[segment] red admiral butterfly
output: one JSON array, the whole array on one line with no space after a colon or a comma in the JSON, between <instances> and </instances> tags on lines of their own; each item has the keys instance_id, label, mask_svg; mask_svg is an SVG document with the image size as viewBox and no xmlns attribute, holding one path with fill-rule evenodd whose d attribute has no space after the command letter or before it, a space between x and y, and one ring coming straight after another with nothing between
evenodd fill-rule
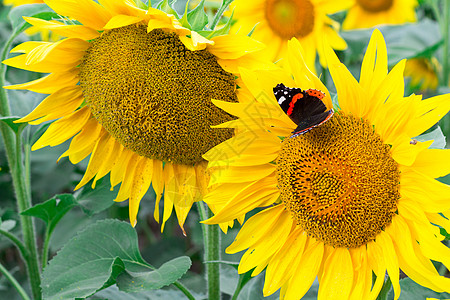
<instances>
[{"instance_id":1,"label":"red admiral butterfly","mask_svg":"<svg viewBox=\"0 0 450 300\"><path fill-rule=\"evenodd\" d=\"M326 96L323 92L313 89L303 90L299 88L290 88L281 83L272 89L279 104L284 111L298 127L292 132L293 134L291 138L305 133L322 124L330 119L334 113L333 109L328 110L322 100Z\"/></svg>"}]
</instances>

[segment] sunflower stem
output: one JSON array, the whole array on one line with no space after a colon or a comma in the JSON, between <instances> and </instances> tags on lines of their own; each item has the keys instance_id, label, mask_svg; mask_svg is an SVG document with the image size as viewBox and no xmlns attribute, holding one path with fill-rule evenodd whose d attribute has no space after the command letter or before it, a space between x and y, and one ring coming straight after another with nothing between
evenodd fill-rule
<instances>
[{"instance_id":1,"label":"sunflower stem","mask_svg":"<svg viewBox=\"0 0 450 300\"><path fill-rule=\"evenodd\" d=\"M23 288L22 287L7 269L1 264L0 265L0 271L6 278L14 287L22 298L22 299L26 300L30 300L30 298Z\"/></svg>"},{"instance_id":2,"label":"sunflower stem","mask_svg":"<svg viewBox=\"0 0 450 300\"><path fill-rule=\"evenodd\" d=\"M220 283L220 263L212 263L221 259L220 254L220 230L218 225L212 225L202 224L202 229L204 242L205 252L204 257L206 268L207 279L208 289L208 300L221 300ZM197 205L201 220L205 220L213 216L213 213L207 208L205 203L201 202L197 202Z\"/></svg>"},{"instance_id":3,"label":"sunflower stem","mask_svg":"<svg viewBox=\"0 0 450 300\"><path fill-rule=\"evenodd\" d=\"M5 124L1 121L0 127L5 147L6 155L12 178L13 186L15 192L25 246L28 251L29 255L24 258L26 264L32 292L34 299L41 299L40 282L40 269L35 234L35 229L34 220L28 216L20 215L20 212L24 211L32 206L30 194L27 187L31 186L26 181L30 179L25 176L24 169L28 169L24 165L22 154L22 150L21 137L20 133L16 134ZM0 116L10 116L10 110L9 103L6 91L1 87L5 85L6 65L0 63ZM19 34L17 33L11 36L2 49L1 62L6 58L8 51L14 39Z\"/></svg>"},{"instance_id":4,"label":"sunflower stem","mask_svg":"<svg viewBox=\"0 0 450 300\"><path fill-rule=\"evenodd\" d=\"M43 246L41 255L42 263L42 268L43 270L46 266L48 262L48 255L49 243L51 235L50 230L49 232L49 227L47 226L45 234Z\"/></svg>"},{"instance_id":5,"label":"sunflower stem","mask_svg":"<svg viewBox=\"0 0 450 300\"><path fill-rule=\"evenodd\" d=\"M18 237L11 233L0 229L0 234L3 235L9 239L18 249L24 260L27 261L29 254L24 244Z\"/></svg>"},{"instance_id":6,"label":"sunflower stem","mask_svg":"<svg viewBox=\"0 0 450 300\"><path fill-rule=\"evenodd\" d=\"M444 12L443 21L441 25L442 26L444 42L443 49L443 82L440 84L443 86L447 86L449 82L449 61L448 57L449 51L449 31L450 11L449 13L450 5L450 0L444 0Z\"/></svg>"}]
</instances>

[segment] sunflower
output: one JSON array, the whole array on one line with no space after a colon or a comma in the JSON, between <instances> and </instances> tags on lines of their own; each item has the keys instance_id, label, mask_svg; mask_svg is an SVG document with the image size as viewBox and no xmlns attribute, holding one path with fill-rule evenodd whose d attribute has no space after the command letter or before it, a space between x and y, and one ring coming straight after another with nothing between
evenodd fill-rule
<instances>
[{"instance_id":1,"label":"sunflower","mask_svg":"<svg viewBox=\"0 0 450 300\"><path fill-rule=\"evenodd\" d=\"M16 6L28 4L44 3L44 0L5 0L3 1L4 5L9 5Z\"/></svg>"},{"instance_id":2,"label":"sunflower","mask_svg":"<svg viewBox=\"0 0 450 300\"><path fill-rule=\"evenodd\" d=\"M53 33L49 30L48 29L44 29L40 30L35 28L28 28L28 29L24 31L30 36L32 36L36 34L40 34L41 39L45 41L56 41L61 38L60 37L59 35ZM10 5L14 7L17 6L29 4L42 4L45 2L42 0L5 0L4 3L6 5Z\"/></svg>"},{"instance_id":3,"label":"sunflower","mask_svg":"<svg viewBox=\"0 0 450 300\"><path fill-rule=\"evenodd\" d=\"M26 21L38 28L48 29L67 38L56 42L24 42L10 51L22 54L3 61L6 65L30 71L51 74L36 81L5 87L11 89L25 89L50 95L29 114L17 121L37 124L56 119L33 146L32 150L58 145L72 138L68 150L61 155L75 164L90 156L86 172L75 189L79 189L93 179L93 188L99 179L109 173L112 188L121 183L119 192L115 201L129 200L130 224L135 225L140 201L151 185L156 194L155 219L159 221L159 203L164 192L164 206L162 230L174 207L181 228L193 203L200 200L207 187L206 161L201 157L209 149L232 136L233 129L211 129L210 125L216 125L234 118L211 103L212 98L236 103L243 89L236 90L239 83L237 69L242 63L260 65L256 53L263 45L246 36L234 35L219 35L206 39L195 31L183 27L175 16L154 8L140 9L131 1L104 0L96 1L46 0L45 3L61 16L66 16L73 25L27 17Z\"/></svg>"},{"instance_id":4,"label":"sunflower","mask_svg":"<svg viewBox=\"0 0 450 300\"><path fill-rule=\"evenodd\" d=\"M306 66L300 44L295 38L289 42L288 55L291 73L283 71L241 71L242 79L256 99L252 105L214 101L216 105L239 118L220 125L220 128L242 128L236 136L210 150L204 157L209 161L213 188L203 200L215 206L215 216L207 220L208 224L227 222L259 206L261 211L246 221L232 244L226 249L228 254L248 249L242 256L238 270L241 274L253 269L252 276L266 269L263 293L266 297L281 288L281 299L300 299L308 290L317 276L319 281L319 299L375 299L380 291L387 271L391 279L396 300L400 295L399 268L418 284L439 292L450 291L450 278L440 277L431 260L441 262L450 268L450 250L443 244L439 226L450 232L450 187L434 179L450 173L450 150L430 149L432 141L422 142L413 139L439 121L450 109L450 95L442 95L424 100L418 95L403 97L404 89L403 72L406 60L400 61L388 74L386 46L380 31L375 30L370 41L363 62L358 83L329 47L325 49L329 68L337 90L339 105L331 119L301 135L291 135L296 126L280 108L271 90L280 82L287 86L322 90L325 94L324 103L329 109L333 106L329 91ZM372 271L376 276L376 281L372 283Z\"/></svg>"},{"instance_id":5,"label":"sunflower","mask_svg":"<svg viewBox=\"0 0 450 300\"><path fill-rule=\"evenodd\" d=\"M410 59L406 62L405 71L404 75L411 78L410 85L418 88L422 91L429 90L435 90L437 87L439 82L438 78L437 71L441 68L436 58L434 57L430 59L424 58L416 58Z\"/></svg>"},{"instance_id":6,"label":"sunflower","mask_svg":"<svg viewBox=\"0 0 450 300\"><path fill-rule=\"evenodd\" d=\"M326 65L323 49L323 40L326 39L334 49L342 50L347 47L346 43L338 34L339 24L327 16L350 6L351 1L339 1L327 0L323 1L315 0L259 0L253 1L241 0L237 0L233 2L231 9L234 9L234 17L237 21L232 28L233 31L238 31L247 34L253 30L252 37L264 43L268 46L265 51L268 57L273 61L278 61L279 59L286 58L288 40L295 36L305 48L305 59L310 69L315 70L315 65L316 53L318 53L322 65Z\"/></svg>"},{"instance_id":7,"label":"sunflower","mask_svg":"<svg viewBox=\"0 0 450 300\"><path fill-rule=\"evenodd\" d=\"M368 28L383 24L397 25L416 21L415 8L417 5L417 0L356 0L355 4L350 8L344 21L342 26L344 30L364 28Z\"/></svg>"}]
</instances>

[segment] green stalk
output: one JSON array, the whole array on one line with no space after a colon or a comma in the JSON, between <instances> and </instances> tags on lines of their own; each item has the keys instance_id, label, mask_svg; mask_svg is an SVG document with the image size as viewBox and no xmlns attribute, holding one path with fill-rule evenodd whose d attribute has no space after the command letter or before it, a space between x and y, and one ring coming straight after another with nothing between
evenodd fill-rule
<instances>
[{"instance_id":1,"label":"green stalk","mask_svg":"<svg viewBox=\"0 0 450 300\"><path fill-rule=\"evenodd\" d=\"M29 255L29 254L25 246L22 241L21 241L13 234L7 231L1 230L0 228L0 234L1 234L8 238L18 249L20 253L24 259L26 261Z\"/></svg>"},{"instance_id":2,"label":"green stalk","mask_svg":"<svg viewBox=\"0 0 450 300\"><path fill-rule=\"evenodd\" d=\"M30 300L30 298L25 291L17 281L7 269L1 264L0 265L0 272L4 274L4 275L10 282L18 292L22 298L22 299L26 300Z\"/></svg>"},{"instance_id":3,"label":"green stalk","mask_svg":"<svg viewBox=\"0 0 450 300\"><path fill-rule=\"evenodd\" d=\"M449 14L450 14L449 10L450 0L444 0L444 15L442 25L441 23L442 28L444 41L443 50L443 81L441 85L446 86L449 84L449 62L448 58L449 52L449 24L450 18Z\"/></svg>"},{"instance_id":4,"label":"green stalk","mask_svg":"<svg viewBox=\"0 0 450 300\"><path fill-rule=\"evenodd\" d=\"M13 187L15 192L19 213L31 207L32 205L28 190L30 185L28 183L30 179L25 177L22 155L22 148L20 134L15 135L13 131L4 123L0 123L0 130L2 134L13 183ZM35 234L35 229L34 220L28 216L19 215L22 229L25 247L28 249L30 255L24 258L26 262L28 274L34 299L41 299L40 282L40 269ZM0 63L0 116L10 116L10 110L6 91L1 87L5 85L6 65ZM9 48L17 34L13 34L4 46L1 55L2 62L6 58Z\"/></svg>"},{"instance_id":5,"label":"green stalk","mask_svg":"<svg viewBox=\"0 0 450 300\"><path fill-rule=\"evenodd\" d=\"M49 228L48 225L45 234L42 251L41 253L42 265L42 269L46 269L45 268L48 262L48 255L49 243L51 235L50 231L49 233Z\"/></svg>"},{"instance_id":6,"label":"green stalk","mask_svg":"<svg viewBox=\"0 0 450 300\"><path fill-rule=\"evenodd\" d=\"M189 300L195 300L195 298L187 289L184 285L177 281L172 284L177 287L180 291L184 293Z\"/></svg>"},{"instance_id":7,"label":"green stalk","mask_svg":"<svg viewBox=\"0 0 450 300\"><path fill-rule=\"evenodd\" d=\"M220 283L220 263L214 263L221 260L220 253L220 229L218 225L212 225L202 224L203 236L204 241L205 253L204 257L205 259L207 279L208 289L208 300L221 300ZM197 202L197 205L201 220L205 220L213 216L212 212L204 206L207 204L201 202Z\"/></svg>"}]
</instances>

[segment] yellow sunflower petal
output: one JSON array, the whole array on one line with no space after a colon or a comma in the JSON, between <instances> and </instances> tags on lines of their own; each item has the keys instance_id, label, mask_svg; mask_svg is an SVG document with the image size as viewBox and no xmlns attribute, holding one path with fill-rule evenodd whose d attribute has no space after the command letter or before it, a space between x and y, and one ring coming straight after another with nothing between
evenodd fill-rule
<instances>
[{"instance_id":1,"label":"yellow sunflower petal","mask_svg":"<svg viewBox=\"0 0 450 300\"><path fill-rule=\"evenodd\" d=\"M411 126L410 124L412 132L410 134L413 136L417 136L421 134L430 128L435 124L442 118L447 114L450 108L450 94L444 94L420 101L418 106L417 115L418 117Z\"/></svg>"},{"instance_id":2,"label":"yellow sunflower petal","mask_svg":"<svg viewBox=\"0 0 450 300\"><path fill-rule=\"evenodd\" d=\"M436 178L444 176L450 173L450 150L446 149L425 149L417 154L417 156L414 162L411 166L416 171L433 178Z\"/></svg>"},{"instance_id":3,"label":"yellow sunflower petal","mask_svg":"<svg viewBox=\"0 0 450 300\"><path fill-rule=\"evenodd\" d=\"M365 53L361 68L360 83L364 90L368 91L369 95L373 95L379 86L386 76L388 72L387 65L387 55L386 44L383 37L381 33L377 28L373 32Z\"/></svg>"},{"instance_id":4,"label":"yellow sunflower petal","mask_svg":"<svg viewBox=\"0 0 450 300\"><path fill-rule=\"evenodd\" d=\"M91 115L89 109L83 108L72 113L51 124L46 131L32 147L32 151L42 148L46 146L55 146L60 144L69 139L76 134L82 130Z\"/></svg>"},{"instance_id":5,"label":"yellow sunflower petal","mask_svg":"<svg viewBox=\"0 0 450 300\"><path fill-rule=\"evenodd\" d=\"M162 161L158 160L154 160L153 164L154 168L153 173L153 179L154 179L152 183L153 190L155 191L155 205L154 216L155 220L159 223L159 204L163 194L164 188L163 169L163 165Z\"/></svg>"},{"instance_id":6,"label":"yellow sunflower petal","mask_svg":"<svg viewBox=\"0 0 450 300\"><path fill-rule=\"evenodd\" d=\"M99 32L91 28L81 25L67 25L63 23L55 21L51 21L43 20L38 18L30 17L23 17L27 22L34 26L40 29L44 29L51 30L52 32L65 37L79 38L85 40L90 40L96 38L101 34Z\"/></svg>"},{"instance_id":7,"label":"yellow sunflower petal","mask_svg":"<svg viewBox=\"0 0 450 300\"><path fill-rule=\"evenodd\" d=\"M353 267L351 257L347 248L336 248L327 259L324 263L326 267L319 282L320 282L318 296L319 299L347 299L349 296L352 288L353 278Z\"/></svg>"},{"instance_id":8,"label":"yellow sunflower petal","mask_svg":"<svg viewBox=\"0 0 450 300\"><path fill-rule=\"evenodd\" d=\"M145 194L149 188L152 180L153 166L153 160L148 158L144 158L139 161L136 167L133 180L131 187L131 192L129 198L129 211L130 223L134 227L136 224L136 217L139 209L139 205L142 198Z\"/></svg>"},{"instance_id":9,"label":"yellow sunflower petal","mask_svg":"<svg viewBox=\"0 0 450 300\"><path fill-rule=\"evenodd\" d=\"M402 183L400 192L410 199L413 199L418 202L423 210L427 212L442 212L450 209L450 186L449 186L429 177L405 168L402 171L402 177L401 179ZM421 183L419 187L417 181Z\"/></svg>"},{"instance_id":10,"label":"yellow sunflower petal","mask_svg":"<svg viewBox=\"0 0 450 300\"><path fill-rule=\"evenodd\" d=\"M71 142L68 150L62 154L58 160L64 157L68 156L70 161L74 164L78 163L89 155L92 151L97 141L104 132L101 126L94 118L90 118L82 130L73 138Z\"/></svg>"},{"instance_id":11,"label":"yellow sunflower petal","mask_svg":"<svg viewBox=\"0 0 450 300\"><path fill-rule=\"evenodd\" d=\"M252 245L250 249L246 253L245 258L242 258L238 268L238 273L244 273L256 267L266 265L271 257L287 240L293 221L289 213L284 210L280 215L275 226L269 227L264 236L262 242L261 240ZM228 250L231 246L226 250Z\"/></svg>"},{"instance_id":12,"label":"yellow sunflower petal","mask_svg":"<svg viewBox=\"0 0 450 300\"><path fill-rule=\"evenodd\" d=\"M100 139L95 146L93 151L86 171L82 179L75 188L76 190L83 186L96 175L98 171L102 165L104 160L101 158L108 157L114 148L116 141L109 134L105 133Z\"/></svg>"},{"instance_id":13,"label":"yellow sunflower petal","mask_svg":"<svg viewBox=\"0 0 450 300\"><path fill-rule=\"evenodd\" d=\"M376 238L376 243L381 247L383 254L384 260L386 264L387 271L392 283L395 296L394 299L396 300L400 295L400 290L401 292L399 281L400 278L399 267L397 256L393 243L389 235L384 232L380 232Z\"/></svg>"},{"instance_id":14,"label":"yellow sunflower petal","mask_svg":"<svg viewBox=\"0 0 450 300\"><path fill-rule=\"evenodd\" d=\"M390 234L397 253L400 267L410 278L419 284L426 287L431 288L438 292L444 292L449 285L450 287L450 279L439 276L432 264L425 265L419 258L420 253L415 252L413 248L414 243L413 243L411 234L406 223L400 216L396 216L393 220L391 225L387 228L386 232Z\"/></svg>"},{"instance_id":15,"label":"yellow sunflower petal","mask_svg":"<svg viewBox=\"0 0 450 300\"><path fill-rule=\"evenodd\" d=\"M223 35L217 36L211 39L214 43L214 47L208 47L209 51L214 55L219 58L224 59L236 59L241 57L246 54L260 50L264 48L263 44L245 35L233 34L228 35Z\"/></svg>"},{"instance_id":16,"label":"yellow sunflower petal","mask_svg":"<svg viewBox=\"0 0 450 300\"><path fill-rule=\"evenodd\" d=\"M277 222L281 217L285 211L283 205L279 205L264 210L255 215L244 223L244 225L239 232L233 243L226 249L226 253L235 253L243 250L250 247L255 244L261 239L265 238L266 234Z\"/></svg>"},{"instance_id":17,"label":"yellow sunflower petal","mask_svg":"<svg viewBox=\"0 0 450 300\"><path fill-rule=\"evenodd\" d=\"M383 254L380 246L372 241L367 244L367 251L368 263L375 274L376 275L376 279L371 291L370 291L368 299L375 300L378 296L382 288L384 282L385 276L386 267L385 266Z\"/></svg>"},{"instance_id":18,"label":"yellow sunflower petal","mask_svg":"<svg viewBox=\"0 0 450 300\"><path fill-rule=\"evenodd\" d=\"M319 271L319 269L322 263L324 251L324 243L316 241L312 241L305 249L301 259L298 260L296 265L294 265L294 270L293 275L289 282L289 285L286 290L285 295L285 300L291 300L298 299L304 296L311 286Z\"/></svg>"},{"instance_id":19,"label":"yellow sunflower petal","mask_svg":"<svg viewBox=\"0 0 450 300\"><path fill-rule=\"evenodd\" d=\"M92 28L96 30L101 30L111 17L110 12L96 2L89 0L80 0L75 2L70 0L46 0L46 4L51 8L57 13L61 15L66 16L79 21L84 25Z\"/></svg>"},{"instance_id":20,"label":"yellow sunflower petal","mask_svg":"<svg viewBox=\"0 0 450 300\"><path fill-rule=\"evenodd\" d=\"M295 82L301 87L305 89L311 88L320 90L326 94L323 101L327 108L332 108L332 103L330 95L326 87L320 80L307 66L304 60L304 52L303 48L300 43L296 38L292 38L288 43L288 56L289 64L291 67Z\"/></svg>"},{"instance_id":21,"label":"yellow sunflower petal","mask_svg":"<svg viewBox=\"0 0 450 300\"><path fill-rule=\"evenodd\" d=\"M138 22L144 21L142 17L131 16L125 15L117 15L113 17L112 17L104 27L104 29L111 29L123 27L133 24L140 23Z\"/></svg>"},{"instance_id":22,"label":"yellow sunflower petal","mask_svg":"<svg viewBox=\"0 0 450 300\"><path fill-rule=\"evenodd\" d=\"M72 87L76 85L79 80L78 75L79 71L76 69L67 72L59 73L52 73L45 77L40 78L36 80L21 84L6 86L2 88L9 89L13 89L28 90L39 93L46 94L50 94L55 92L66 87Z\"/></svg>"},{"instance_id":23,"label":"yellow sunflower petal","mask_svg":"<svg viewBox=\"0 0 450 300\"><path fill-rule=\"evenodd\" d=\"M39 124L46 121L59 118L68 114L72 112L81 105L83 101L83 97L81 89L77 87L67 87L55 92L43 100L31 113L24 117L16 121L19 122L29 122L35 124ZM30 122L40 118L42 118L37 122Z\"/></svg>"},{"instance_id":24,"label":"yellow sunflower petal","mask_svg":"<svg viewBox=\"0 0 450 300\"><path fill-rule=\"evenodd\" d=\"M307 241L307 233L298 228L291 232L288 238L276 254L271 259L267 267L263 292L265 297L272 294L280 288L292 276L294 271L292 267L295 263L297 259L301 258Z\"/></svg>"},{"instance_id":25,"label":"yellow sunflower petal","mask_svg":"<svg viewBox=\"0 0 450 300\"><path fill-rule=\"evenodd\" d=\"M116 141L114 144L113 149L104 159L102 164L99 169L93 181L93 188L95 188L96 183L99 179L103 178L106 174L110 172L117 162L124 148L121 144Z\"/></svg>"},{"instance_id":26,"label":"yellow sunflower petal","mask_svg":"<svg viewBox=\"0 0 450 300\"><path fill-rule=\"evenodd\" d=\"M268 176L275 171L275 166L271 164L266 164L253 167L235 167L227 169L222 171L220 177L218 176L211 178L209 185L211 186L218 183L223 183L227 182L231 183L236 182L247 182L260 179Z\"/></svg>"},{"instance_id":27,"label":"yellow sunflower petal","mask_svg":"<svg viewBox=\"0 0 450 300\"><path fill-rule=\"evenodd\" d=\"M130 197L132 187L133 183L134 173L135 175L136 168L141 160L145 158L138 155L132 152L131 152L128 163L127 163L125 167L126 171L122 174L122 179L121 177L122 183L120 187L119 192L114 201L119 202L120 202L124 201Z\"/></svg>"}]
</instances>

